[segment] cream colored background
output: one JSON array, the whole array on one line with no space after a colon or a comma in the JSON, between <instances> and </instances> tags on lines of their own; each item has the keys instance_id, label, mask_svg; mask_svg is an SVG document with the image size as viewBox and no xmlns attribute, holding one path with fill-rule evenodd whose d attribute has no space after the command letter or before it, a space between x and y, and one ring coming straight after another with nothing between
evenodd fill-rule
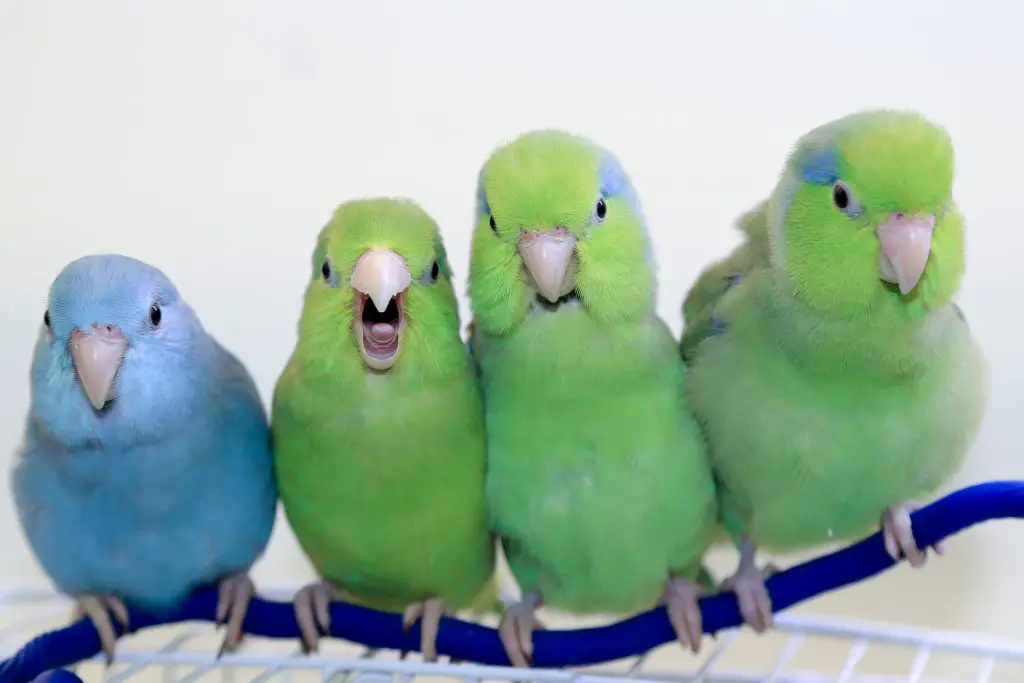
<instances>
[{"instance_id":1,"label":"cream colored background","mask_svg":"<svg viewBox=\"0 0 1024 683\"><path fill-rule=\"evenodd\" d=\"M885 105L917 108L948 126L958 147L957 197L968 219L970 266L960 300L993 368L989 415L969 464L955 484L1024 476L1018 447L1024 427L1016 406L1024 399L1019 334L1023 146L1019 84L1024 62L1024 6L1004 2L782 1L773 3L568 0L511 3L188 0L176 2L4 0L0 4L0 300L3 392L0 396L0 459L6 460L17 446L28 397L27 368L48 285L65 262L89 252L118 251L158 264L169 274L215 334L250 366L266 398L290 351L314 236L340 201L371 194L411 195L436 217L444 229L462 293L477 169L492 148L525 129L552 125L586 133L617 152L636 182L654 234L661 273L660 311L678 333L681 296L702 265L724 253L736 240L731 220L770 191L789 146L802 131L858 108ZM1021 525L990 523L954 539L949 556L918 573L902 567L872 582L814 602L813 611L959 628L1024 638L1024 595L1017 577L1024 560ZM0 506L0 582L44 582L19 533L5 486ZM256 573L258 581L301 582L310 576L283 521ZM724 552L715 559L718 570L730 568L734 557Z\"/></svg>"}]
</instances>

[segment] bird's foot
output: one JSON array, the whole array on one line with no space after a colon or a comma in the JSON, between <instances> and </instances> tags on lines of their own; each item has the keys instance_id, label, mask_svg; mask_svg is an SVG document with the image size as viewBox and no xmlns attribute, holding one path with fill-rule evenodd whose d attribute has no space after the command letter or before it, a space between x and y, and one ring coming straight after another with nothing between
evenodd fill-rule
<instances>
[{"instance_id":1,"label":"bird's foot","mask_svg":"<svg viewBox=\"0 0 1024 683\"><path fill-rule=\"evenodd\" d=\"M499 626L499 634L508 656L513 666L527 668L532 664L533 652L532 634L534 630L546 628L536 617L535 613L541 604L541 595L535 591L525 595L522 601L506 608L501 618Z\"/></svg>"},{"instance_id":2,"label":"bird's foot","mask_svg":"<svg viewBox=\"0 0 1024 683\"><path fill-rule=\"evenodd\" d=\"M129 628L128 610L124 604L119 598L107 595L87 594L77 597L77 604L75 612L76 620L88 615L99 635L102 649L108 666L112 663L117 636L110 617L111 612L127 633Z\"/></svg>"},{"instance_id":3,"label":"bird's foot","mask_svg":"<svg viewBox=\"0 0 1024 683\"><path fill-rule=\"evenodd\" d=\"M249 603L255 592L254 585L247 573L241 572L221 580L219 585L215 624L219 627L226 624L226 632L217 656L219 657L225 652L232 652L236 650L244 636L242 629Z\"/></svg>"},{"instance_id":4,"label":"bird's foot","mask_svg":"<svg viewBox=\"0 0 1024 683\"><path fill-rule=\"evenodd\" d=\"M679 577L670 577L663 595L663 601L667 608L669 618L678 639L684 648L690 649L695 654L699 652L702 635L702 616L698 601L705 592L704 588L697 582Z\"/></svg>"},{"instance_id":5,"label":"bird's foot","mask_svg":"<svg viewBox=\"0 0 1024 683\"><path fill-rule=\"evenodd\" d=\"M454 611L439 598L431 598L426 600L409 605L403 612L403 629L407 631L419 621L421 625L420 650L424 661L434 663L437 659L436 642L441 616L454 616Z\"/></svg>"},{"instance_id":6,"label":"bird's foot","mask_svg":"<svg viewBox=\"0 0 1024 683\"><path fill-rule=\"evenodd\" d=\"M721 590L734 592L737 597L741 613L746 623L757 633L763 633L773 626L773 615L771 599L764 582L779 570L775 565L768 564L759 570L752 561L748 563L742 562L736 573L721 584Z\"/></svg>"},{"instance_id":7,"label":"bird's foot","mask_svg":"<svg viewBox=\"0 0 1024 683\"><path fill-rule=\"evenodd\" d=\"M921 567L926 562L926 555L918 546L913 534L910 514L921 507L921 503L915 500L910 500L888 508L883 513L881 522L886 550L891 557L898 562L904 556L913 567ZM936 553L942 556L945 552L945 545L940 542L933 546Z\"/></svg>"},{"instance_id":8,"label":"bird's foot","mask_svg":"<svg viewBox=\"0 0 1024 683\"><path fill-rule=\"evenodd\" d=\"M341 600L342 596L336 587L326 580L322 580L303 587L297 592L293 600L295 613L301 636L302 649L305 654L316 653L318 649L318 643L321 633L328 634L330 630L330 621L329 606L332 600Z\"/></svg>"}]
</instances>

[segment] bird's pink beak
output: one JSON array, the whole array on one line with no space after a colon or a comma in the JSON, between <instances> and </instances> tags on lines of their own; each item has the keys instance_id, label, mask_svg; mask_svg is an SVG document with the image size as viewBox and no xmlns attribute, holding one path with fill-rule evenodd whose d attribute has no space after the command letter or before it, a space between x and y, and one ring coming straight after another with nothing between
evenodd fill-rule
<instances>
[{"instance_id":1,"label":"bird's pink beak","mask_svg":"<svg viewBox=\"0 0 1024 683\"><path fill-rule=\"evenodd\" d=\"M881 245L880 266L883 280L898 284L901 294L905 295L912 291L921 278L929 257L935 223L935 214L911 217L901 213L893 213L875 229Z\"/></svg>"},{"instance_id":2,"label":"bird's pink beak","mask_svg":"<svg viewBox=\"0 0 1024 683\"><path fill-rule=\"evenodd\" d=\"M122 332L116 327L111 325L101 326L94 324L89 332L76 330L72 333L70 343L72 359L84 391L95 409L100 411L112 397L114 379L127 351L128 343Z\"/></svg>"},{"instance_id":3,"label":"bird's pink beak","mask_svg":"<svg viewBox=\"0 0 1024 683\"><path fill-rule=\"evenodd\" d=\"M523 232L519 240L518 249L535 288L544 298L553 303L573 290L575 286L575 274L570 266L575 254L576 238L572 232L562 226L550 231Z\"/></svg>"}]
</instances>

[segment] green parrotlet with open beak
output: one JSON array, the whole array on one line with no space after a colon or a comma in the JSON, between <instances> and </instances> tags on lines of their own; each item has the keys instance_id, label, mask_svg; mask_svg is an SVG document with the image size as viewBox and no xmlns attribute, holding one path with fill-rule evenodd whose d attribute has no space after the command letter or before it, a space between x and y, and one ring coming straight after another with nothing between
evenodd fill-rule
<instances>
[{"instance_id":1,"label":"green parrotlet with open beak","mask_svg":"<svg viewBox=\"0 0 1024 683\"><path fill-rule=\"evenodd\" d=\"M409 200L379 198L351 201L340 206L318 236L295 349L277 385L273 403L272 429L279 486L285 515L322 580L300 590L294 601L305 650L316 649L320 631L329 628L328 603L335 598L403 613L406 627L421 621L421 651L426 659L436 659L435 641L441 616L463 609L476 611L497 609L496 544L487 524L484 496L486 453L483 399L473 362L460 335L458 307L451 280L452 276L439 227L421 207Z\"/></svg>"}]
</instances>

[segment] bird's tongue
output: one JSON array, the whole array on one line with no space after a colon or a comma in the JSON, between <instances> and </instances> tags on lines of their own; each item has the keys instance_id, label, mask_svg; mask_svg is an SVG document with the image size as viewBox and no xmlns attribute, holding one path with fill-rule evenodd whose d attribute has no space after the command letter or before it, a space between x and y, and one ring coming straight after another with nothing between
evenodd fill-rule
<instances>
[{"instance_id":1,"label":"bird's tongue","mask_svg":"<svg viewBox=\"0 0 1024 683\"><path fill-rule=\"evenodd\" d=\"M372 352L386 355L393 351L397 344L398 329L395 325L388 323L377 322L364 326L364 345L367 350Z\"/></svg>"},{"instance_id":2,"label":"bird's tongue","mask_svg":"<svg viewBox=\"0 0 1024 683\"><path fill-rule=\"evenodd\" d=\"M394 340L397 333L396 327L389 323L375 323L370 326L369 332L371 340L379 344L385 344Z\"/></svg>"}]
</instances>

